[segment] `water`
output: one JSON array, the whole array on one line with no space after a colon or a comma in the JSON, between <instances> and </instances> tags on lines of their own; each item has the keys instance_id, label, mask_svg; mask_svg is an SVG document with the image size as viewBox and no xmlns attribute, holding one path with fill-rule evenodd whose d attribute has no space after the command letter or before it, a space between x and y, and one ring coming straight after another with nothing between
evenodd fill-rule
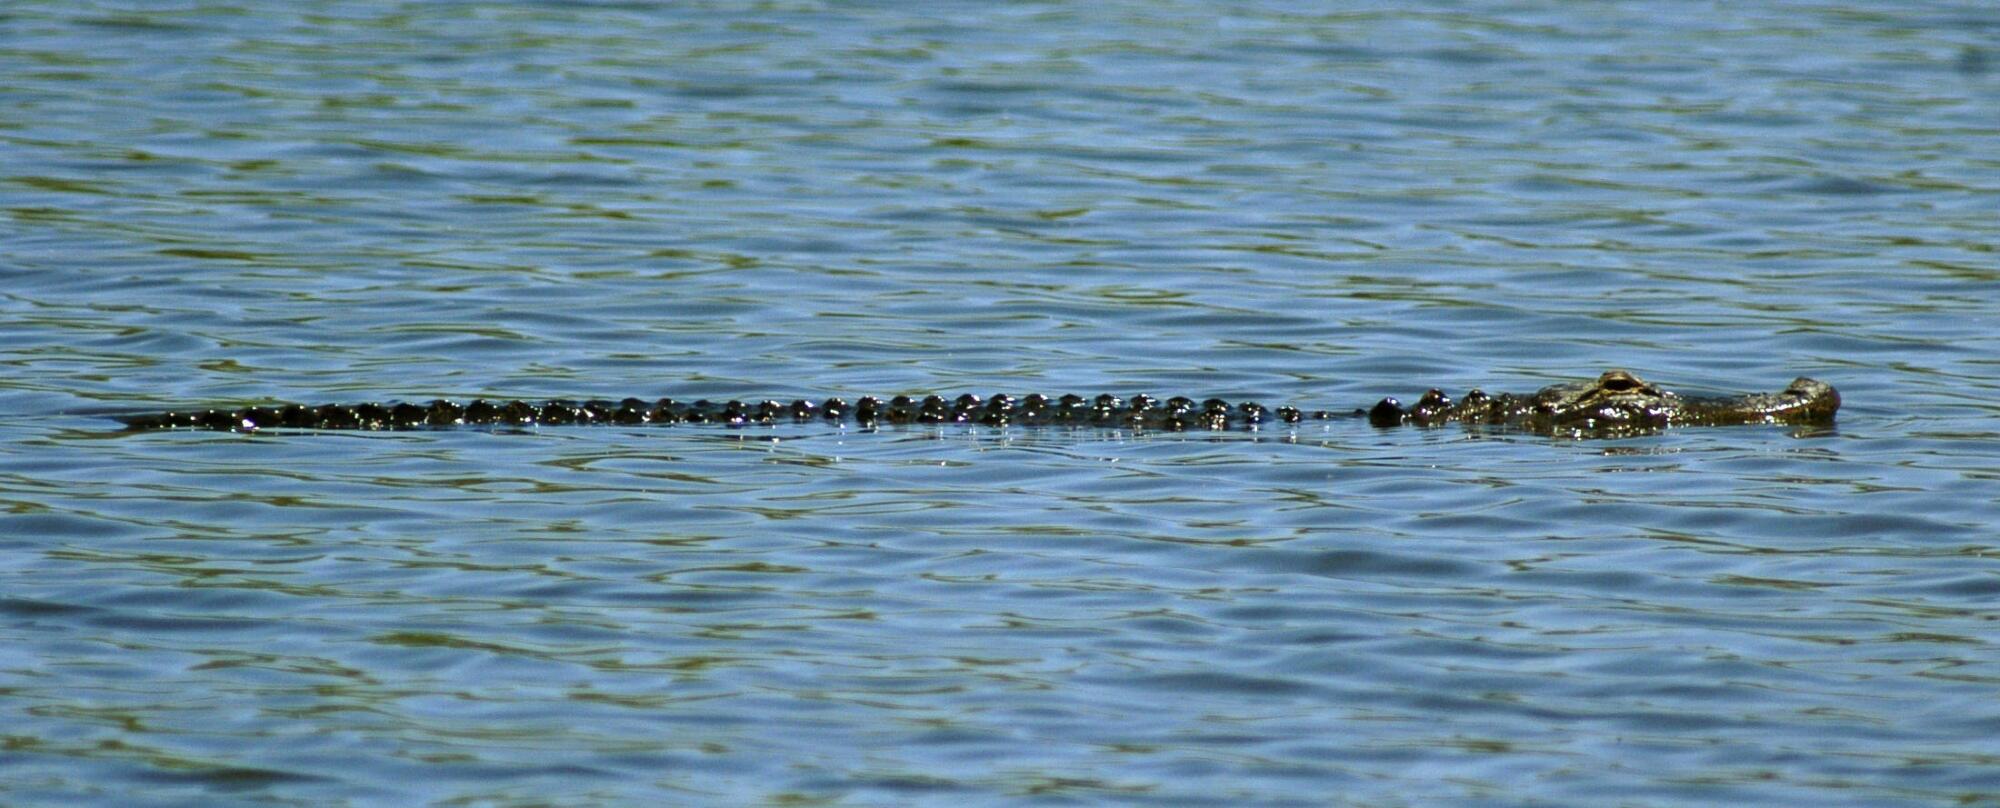
<instances>
[{"instance_id":1,"label":"water","mask_svg":"<svg viewBox=\"0 0 2000 808\"><path fill-rule=\"evenodd\" d=\"M737 804L1968 805L2000 803L1996 443L2000 20L1980 3L1704 5L1461 2L1410 10L1272 2L959 4L11 3L0 19L0 682L0 802L11 804ZM602 428L376 434L118 434L97 412L201 404L490 396L781 397L973 391L1253 396L1272 406L1352 407L1429 388L1527 390L1609 367L1696 392L1771 390L1800 374L1834 383L1848 402L1831 434L1734 427L1602 442L1336 424L1222 434L1140 435L1090 430Z\"/></svg>"}]
</instances>

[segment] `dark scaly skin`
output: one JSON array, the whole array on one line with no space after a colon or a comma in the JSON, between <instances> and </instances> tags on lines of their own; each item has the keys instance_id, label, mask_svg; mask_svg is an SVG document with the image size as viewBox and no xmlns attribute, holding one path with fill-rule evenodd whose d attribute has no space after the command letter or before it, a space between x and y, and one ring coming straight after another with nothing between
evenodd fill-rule
<instances>
[{"instance_id":1,"label":"dark scaly skin","mask_svg":"<svg viewBox=\"0 0 2000 808\"><path fill-rule=\"evenodd\" d=\"M1475 389L1456 402L1435 388L1406 410L1394 399L1385 399L1370 409L1336 412L1184 398L1044 396L942 397L808 401L758 403L625 399L621 401L486 401L304 406L286 405L160 413L120 417L130 430L195 429L250 432L267 429L402 430L479 426L724 424L737 426L824 421L872 427L887 424L963 424L1085 427L1169 431L1243 429L1267 424L1360 417L1377 426L1439 426L1455 422L1471 427L1578 437L1615 437L1652 433L1669 427L1750 424L1831 425L1841 401L1833 387L1801 376L1781 392L1719 397L1684 396L1663 390L1626 371L1612 369L1594 381L1552 385L1532 394L1486 394Z\"/></svg>"},{"instance_id":2,"label":"dark scaly skin","mask_svg":"<svg viewBox=\"0 0 2000 808\"><path fill-rule=\"evenodd\" d=\"M1238 428L1275 420L1296 423L1309 416L1290 406L1271 411L1251 401L1233 405L1215 398L1200 402L1184 398L1160 400L1144 395L1127 400L1106 394L1090 399L1072 395L1051 398L1037 394L1017 398L1011 395L910 398L805 401L761 403L625 399L621 401L473 402L462 405L440 399L427 404L289 405L149 414L121 418L131 430L178 429L253 431L270 428L396 430L481 426L722 424L739 426L822 421L875 426L883 424L964 424L1122 428L1169 430ZM1336 417L1331 413L1314 413L1321 418Z\"/></svg>"}]
</instances>

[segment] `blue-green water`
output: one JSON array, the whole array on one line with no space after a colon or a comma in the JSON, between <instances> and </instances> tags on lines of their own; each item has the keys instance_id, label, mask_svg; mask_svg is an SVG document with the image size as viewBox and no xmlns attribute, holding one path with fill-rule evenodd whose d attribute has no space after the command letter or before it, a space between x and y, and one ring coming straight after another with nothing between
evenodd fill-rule
<instances>
[{"instance_id":1,"label":"blue-green water","mask_svg":"<svg viewBox=\"0 0 2000 808\"><path fill-rule=\"evenodd\" d=\"M2000 158L2000 17L1983 3L1450 3L1425 5L1099 3L12 3L0 12L0 790L5 805L338 804L1980 805L2000 803ZM1831 435L1742 427L1585 442L1335 423L1210 436L1023 429L623 428L363 434L121 434L95 412L188 405L487 396L789 397L917 392L1155 392L1346 408L1430 388L1525 390L1609 367L1699 392L1774 390L1797 374L1833 382L1848 402Z\"/></svg>"}]
</instances>

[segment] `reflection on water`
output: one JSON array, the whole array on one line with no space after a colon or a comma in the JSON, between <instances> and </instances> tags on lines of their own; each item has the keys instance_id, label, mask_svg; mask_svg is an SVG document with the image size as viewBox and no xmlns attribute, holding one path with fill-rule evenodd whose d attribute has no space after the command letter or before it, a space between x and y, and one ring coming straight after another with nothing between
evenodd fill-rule
<instances>
[{"instance_id":1,"label":"reflection on water","mask_svg":"<svg viewBox=\"0 0 2000 808\"><path fill-rule=\"evenodd\" d=\"M0 313L0 803L160 802L902 804L1104 801L1167 804L1979 804L1993 799L1994 404L1991 27L1974 6L1683 9L1640 1L1581 8L1475 3L1447 11L1119 3L988 6L391 3L250 7L27 3L0 14ZM1601 442L1331 422L1217 435L1015 428L620 428L306 434L122 433L98 413L285 400L812 397L1005 390L1207 396L1339 410L1430 389L1531 390L1613 367L1699 393L1772 389L1801 374L1835 383L1846 402L1837 429L1723 428Z\"/></svg>"}]
</instances>

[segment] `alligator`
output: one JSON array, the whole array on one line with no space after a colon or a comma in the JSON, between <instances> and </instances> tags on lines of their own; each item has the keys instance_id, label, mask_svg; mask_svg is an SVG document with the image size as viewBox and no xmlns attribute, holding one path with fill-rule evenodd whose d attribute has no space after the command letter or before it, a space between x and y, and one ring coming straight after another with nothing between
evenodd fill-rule
<instances>
[{"instance_id":1,"label":"alligator","mask_svg":"<svg viewBox=\"0 0 2000 808\"><path fill-rule=\"evenodd\" d=\"M1826 383L1800 376L1780 392L1710 397L1685 396L1659 388L1627 371L1613 369L1592 381L1555 384L1531 394L1488 394L1475 389L1455 401L1438 389L1430 390L1408 408L1388 397L1370 408L1347 411L1306 410L1285 406L1269 409L1257 403L1210 399L1062 395L916 397L798 400L790 403L662 399L501 401L303 405L286 404L113 416L132 430L186 429L251 432L273 429L324 430L411 430L477 426L642 425L715 424L741 426L827 421L861 426L962 424L1083 427L1170 431L1256 428L1265 424L1355 418L1378 427L1464 425L1468 427L1574 437L1617 437L1653 433L1669 427L1756 424L1831 425L1841 402L1838 393Z\"/></svg>"}]
</instances>

